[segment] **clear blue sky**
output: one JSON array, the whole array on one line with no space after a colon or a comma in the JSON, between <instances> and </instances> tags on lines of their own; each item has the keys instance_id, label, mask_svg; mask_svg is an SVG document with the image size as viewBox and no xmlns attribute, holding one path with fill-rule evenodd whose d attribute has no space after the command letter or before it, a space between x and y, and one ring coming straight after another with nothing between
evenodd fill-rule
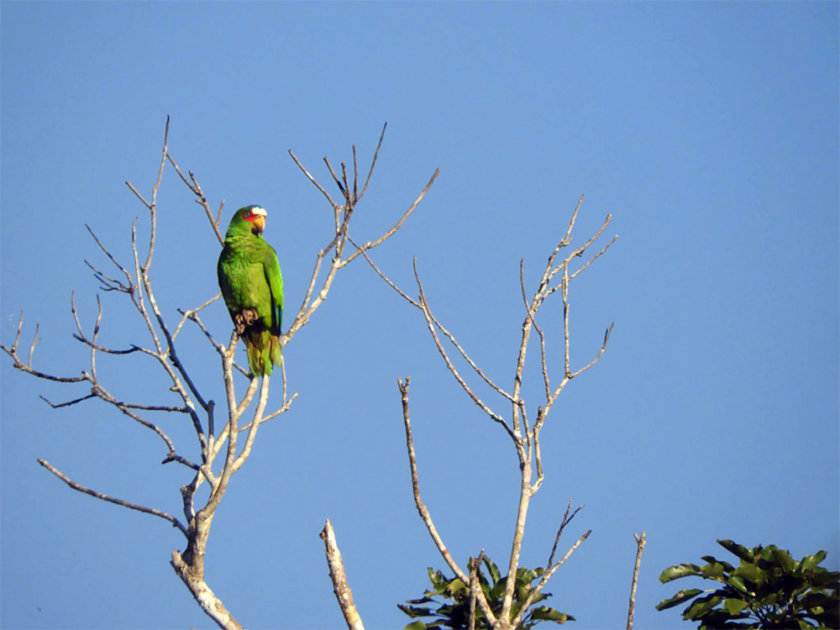
<instances>
[{"instance_id":1,"label":"clear blue sky","mask_svg":"<svg viewBox=\"0 0 840 630\"><path fill-rule=\"evenodd\" d=\"M685 628L676 610L657 614L653 605L679 587L657 583L662 568L718 551L715 538L779 545L798 555L828 548L830 566L838 564L838 3L75 3L2 2L2 341L12 342L19 310L26 309L26 336L41 325L35 367L71 375L87 367L88 355L72 337L71 290L85 322L93 322L97 288L82 259L104 263L83 228L86 222L125 260L131 221L144 213L123 182L149 192L156 173L165 115L171 115L170 150L183 167L195 171L213 205L262 204L270 210L267 237L281 256L288 305L298 307L316 252L329 238L330 210L285 153L290 148L320 177L327 177L319 159L349 160L352 142L369 159L383 121L389 126L377 173L353 227L359 240L375 236L408 206L436 167L442 173L420 209L375 259L409 289L411 257L417 254L430 301L440 317L492 376L509 386L522 315L518 275L520 257L532 284L582 192L581 238L611 212L619 241L573 288L573 360L589 358L612 320L616 328L603 362L569 387L544 430L546 481L533 503L523 556L529 567L544 562L568 499L587 505L567 532L566 544L591 527L593 534L554 579L552 605L577 617L571 628L623 628L635 547L632 532L648 531L636 612L638 628ZM433 348L421 316L382 284L361 262L341 274L324 307L286 350L291 388L301 394L289 413L262 430L253 456L232 484L214 525L208 557L208 582L247 628L339 628L341 624L317 533L332 518L359 609L368 628L401 628L407 621L395 604L422 594L428 566L443 566L412 504L396 380L409 374L423 494L452 553L460 562L482 549L500 562L508 553L517 483L516 461L505 435L460 393ZM179 514L183 469L160 466L161 445L146 431L95 403L52 412L37 395L63 400L86 394L27 378L2 359L2 627L7 628L178 628L211 626L167 563L181 536L163 522L73 493L35 463L42 456L84 484ZM199 304L217 292L214 267L218 246L181 183L167 171L160 194L161 232L153 276L166 313ZM107 380L117 394L162 403L172 400L139 361L112 367ZM141 340L142 330L110 293L104 296L103 341L120 347ZM184 346L198 378L215 388L216 360L194 330ZM231 321L218 303L204 319L222 339ZM559 310L547 311L542 325L559 341ZM180 419L165 419L174 437L190 439Z\"/></svg>"}]
</instances>

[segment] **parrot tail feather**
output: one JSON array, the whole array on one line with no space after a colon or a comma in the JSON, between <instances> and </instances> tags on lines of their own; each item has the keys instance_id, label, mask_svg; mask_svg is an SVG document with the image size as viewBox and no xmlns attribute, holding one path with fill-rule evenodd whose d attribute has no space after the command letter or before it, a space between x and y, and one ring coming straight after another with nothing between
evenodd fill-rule
<instances>
[{"instance_id":1,"label":"parrot tail feather","mask_svg":"<svg viewBox=\"0 0 840 630\"><path fill-rule=\"evenodd\" d=\"M242 337L246 344L249 367L254 376L270 376L274 365L279 366L282 362L282 350L278 336L272 334L266 330L252 332Z\"/></svg>"}]
</instances>

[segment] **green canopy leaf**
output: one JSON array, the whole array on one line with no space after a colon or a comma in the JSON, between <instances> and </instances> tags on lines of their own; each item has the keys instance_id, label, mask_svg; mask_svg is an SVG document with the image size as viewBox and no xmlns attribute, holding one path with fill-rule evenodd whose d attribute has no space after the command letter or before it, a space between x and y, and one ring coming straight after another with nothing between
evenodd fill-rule
<instances>
[{"instance_id":1,"label":"green canopy leaf","mask_svg":"<svg viewBox=\"0 0 840 630\"><path fill-rule=\"evenodd\" d=\"M694 575L701 575L700 567L690 563L683 563L685 564L676 565L663 570L659 577L660 582L664 583L687 576Z\"/></svg>"},{"instance_id":2,"label":"green canopy leaf","mask_svg":"<svg viewBox=\"0 0 840 630\"><path fill-rule=\"evenodd\" d=\"M690 589L683 591L679 591L677 594L670 598L662 601L656 605L656 610L664 610L680 604L688 600L693 598L697 595L704 592L702 589Z\"/></svg>"},{"instance_id":3,"label":"green canopy leaf","mask_svg":"<svg viewBox=\"0 0 840 630\"><path fill-rule=\"evenodd\" d=\"M748 562L755 562L755 551L747 548L728 539L717 540L717 542L728 551L739 558Z\"/></svg>"},{"instance_id":4,"label":"green canopy leaf","mask_svg":"<svg viewBox=\"0 0 840 630\"><path fill-rule=\"evenodd\" d=\"M562 624L569 620L574 620L574 617L563 613L555 609L543 606L532 609L530 613L531 619L537 621L551 621L558 624Z\"/></svg>"},{"instance_id":5,"label":"green canopy leaf","mask_svg":"<svg viewBox=\"0 0 840 630\"><path fill-rule=\"evenodd\" d=\"M733 616L737 615L749 606L748 602L740 599L733 598L729 598L723 601L723 607L726 612Z\"/></svg>"}]
</instances>

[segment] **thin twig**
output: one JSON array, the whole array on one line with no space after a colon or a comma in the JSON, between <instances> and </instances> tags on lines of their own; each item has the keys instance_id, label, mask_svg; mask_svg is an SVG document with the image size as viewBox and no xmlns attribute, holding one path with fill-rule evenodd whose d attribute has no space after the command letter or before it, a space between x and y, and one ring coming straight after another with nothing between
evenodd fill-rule
<instances>
[{"instance_id":1,"label":"thin twig","mask_svg":"<svg viewBox=\"0 0 840 630\"><path fill-rule=\"evenodd\" d=\"M214 217L211 209L204 193L196 177L192 171L189 172L189 179L184 175L179 166L171 155L167 151L166 158L173 167L181 180L193 193L198 198L194 201L202 206L209 221L220 244L224 244L224 237L220 228L220 222L224 201L220 203L218 214Z\"/></svg>"},{"instance_id":2,"label":"thin twig","mask_svg":"<svg viewBox=\"0 0 840 630\"><path fill-rule=\"evenodd\" d=\"M335 202L324 188L317 181L302 164L290 149L288 153L296 164L313 185L324 195L334 209L340 208L340 205Z\"/></svg>"},{"instance_id":3,"label":"thin twig","mask_svg":"<svg viewBox=\"0 0 840 630\"><path fill-rule=\"evenodd\" d=\"M448 550L439 534L428 509L423 502L420 493L418 473L410 419L408 394L410 383L410 376L404 379L398 379L398 384L401 396L404 426L406 437L406 444L409 460L413 494L416 507L436 547L447 564L456 575L465 584L469 584L469 578L459 566ZM481 590L478 592L479 603L490 624L496 623L496 617L490 608Z\"/></svg>"},{"instance_id":4,"label":"thin twig","mask_svg":"<svg viewBox=\"0 0 840 630\"><path fill-rule=\"evenodd\" d=\"M53 466L47 461L42 458L38 458L38 463L47 469L73 489L105 501L110 502L131 509L156 516L168 521L175 527L176 527L186 536L188 535L185 527L179 520L169 514L156 509L143 506L110 496L90 489L76 482L69 478Z\"/></svg>"},{"instance_id":5,"label":"thin twig","mask_svg":"<svg viewBox=\"0 0 840 630\"><path fill-rule=\"evenodd\" d=\"M441 169L436 169L424 188L412 204L392 227L375 241L370 241L357 248L357 251L342 262L342 266L348 264L365 250L372 249L376 247L392 236L403 224L406 220L413 212L425 196L433 184Z\"/></svg>"},{"instance_id":6,"label":"thin twig","mask_svg":"<svg viewBox=\"0 0 840 630\"><path fill-rule=\"evenodd\" d=\"M481 589L480 585L479 572L484 556L484 549L482 549L478 557L474 559L470 558L470 580L469 587L470 591L469 610L469 615L468 630L475 630L476 625L476 605L478 597L478 593Z\"/></svg>"},{"instance_id":7,"label":"thin twig","mask_svg":"<svg viewBox=\"0 0 840 630\"><path fill-rule=\"evenodd\" d=\"M38 378L55 382L72 383L87 381L90 379L83 373L81 376L73 377L65 377L54 375L36 370L32 366L32 362L35 348L39 342L37 325L29 350L28 362L24 363L18 355L18 347L20 340L24 314L21 312L15 340L11 348L0 343L0 349L7 353L14 360L13 367Z\"/></svg>"},{"instance_id":8,"label":"thin twig","mask_svg":"<svg viewBox=\"0 0 840 630\"><path fill-rule=\"evenodd\" d=\"M515 443L516 437L504 418L495 412L475 394L460 374L449 357L439 338L435 329L435 323L425 296L422 283L420 280L415 257L414 262L414 273L419 292L419 302L430 332L432 336L439 353L445 361L447 368L462 388L474 402L478 406L493 420L501 425Z\"/></svg>"},{"instance_id":9,"label":"thin twig","mask_svg":"<svg viewBox=\"0 0 840 630\"><path fill-rule=\"evenodd\" d=\"M637 550L631 586L631 590L628 608L628 617L626 630L632 630L633 626L637 585L642 556L646 543L646 534L643 530L640 535L634 533L634 537L637 544Z\"/></svg>"},{"instance_id":10,"label":"thin twig","mask_svg":"<svg viewBox=\"0 0 840 630\"><path fill-rule=\"evenodd\" d=\"M570 500L565 511L564 515L556 535L548 560L546 564L546 568L550 568L553 564L555 553L561 536L565 528L572 520L579 511L585 507L584 505L578 506L574 511L570 513L573 500Z\"/></svg>"},{"instance_id":11,"label":"thin twig","mask_svg":"<svg viewBox=\"0 0 840 630\"><path fill-rule=\"evenodd\" d=\"M191 319L194 321L198 321L195 317L197 313L205 308L221 297L221 293L219 293L199 306L192 309L186 310L178 309L178 311L182 316L172 335L173 340L177 337L183 325L187 319ZM202 325L202 329L216 348L217 344L218 345L214 338L206 330Z\"/></svg>"},{"instance_id":12,"label":"thin twig","mask_svg":"<svg viewBox=\"0 0 840 630\"><path fill-rule=\"evenodd\" d=\"M357 202L363 197L368 187L384 138L385 133L387 126L387 121L383 126L371 163L366 179L361 192L355 198Z\"/></svg>"},{"instance_id":13,"label":"thin twig","mask_svg":"<svg viewBox=\"0 0 840 630\"><path fill-rule=\"evenodd\" d=\"M94 393L90 393L90 394L74 399L61 403L54 403L43 395L39 395L39 399L40 398L49 405L52 409L57 409L74 405L89 399L95 398L98 396Z\"/></svg>"},{"instance_id":14,"label":"thin twig","mask_svg":"<svg viewBox=\"0 0 840 630\"><path fill-rule=\"evenodd\" d=\"M515 628L519 626L523 616L533 603L535 598L543 589L554 574L568 559L572 554L591 534L593 530L586 530L578 539L561 559L544 572L539 582L533 587L524 603L522 603L517 614L511 623L511 627Z\"/></svg>"}]
</instances>

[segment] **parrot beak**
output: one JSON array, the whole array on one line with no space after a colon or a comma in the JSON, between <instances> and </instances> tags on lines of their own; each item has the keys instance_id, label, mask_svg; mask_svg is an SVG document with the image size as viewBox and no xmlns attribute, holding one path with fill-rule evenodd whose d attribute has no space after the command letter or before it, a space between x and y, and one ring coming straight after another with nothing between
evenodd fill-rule
<instances>
[{"instance_id":1,"label":"parrot beak","mask_svg":"<svg viewBox=\"0 0 840 630\"><path fill-rule=\"evenodd\" d=\"M250 211L254 217L252 221L252 231L256 234L260 234L264 232L267 213L265 209L259 207L255 207Z\"/></svg>"}]
</instances>

